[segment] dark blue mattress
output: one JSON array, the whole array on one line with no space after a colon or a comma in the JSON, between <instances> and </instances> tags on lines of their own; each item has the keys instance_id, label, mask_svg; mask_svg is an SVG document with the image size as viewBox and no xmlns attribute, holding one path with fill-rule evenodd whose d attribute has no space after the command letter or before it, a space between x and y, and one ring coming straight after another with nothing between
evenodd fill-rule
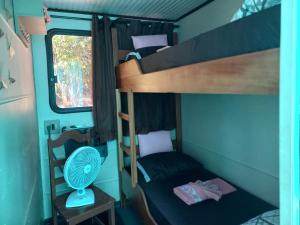
<instances>
[{"instance_id":1,"label":"dark blue mattress","mask_svg":"<svg viewBox=\"0 0 300 225\"><path fill-rule=\"evenodd\" d=\"M173 193L173 188L178 186L198 179L202 180L206 180L218 177L218 176L202 168L202 169L187 170L167 179L145 183L141 174L139 174L139 183L144 191L151 214L159 225L239 225L256 216L264 212L275 209L275 207L247 192L235 186L237 191L224 196L223 195L219 202L212 200L208 200L189 206L187 205Z\"/></svg>"},{"instance_id":2,"label":"dark blue mattress","mask_svg":"<svg viewBox=\"0 0 300 225\"><path fill-rule=\"evenodd\" d=\"M140 60L141 67L144 73L147 73L172 68L225 57L254 52L280 47L280 5L277 5L268 9L220 27L206 33L201 34L187 41L166 50L146 57Z\"/></svg>"}]
</instances>

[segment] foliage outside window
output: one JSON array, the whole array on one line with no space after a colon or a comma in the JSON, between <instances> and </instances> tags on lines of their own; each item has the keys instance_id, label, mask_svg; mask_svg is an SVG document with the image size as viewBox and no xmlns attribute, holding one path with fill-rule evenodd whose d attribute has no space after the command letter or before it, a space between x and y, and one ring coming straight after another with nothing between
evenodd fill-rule
<instances>
[{"instance_id":1,"label":"foliage outside window","mask_svg":"<svg viewBox=\"0 0 300 225\"><path fill-rule=\"evenodd\" d=\"M47 39L48 61L49 79L50 101L50 105L53 110L60 113L87 111L91 109L92 103L92 47L91 49L92 42L90 32L69 30L53 30L49 32Z\"/></svg>"}]
</instances>

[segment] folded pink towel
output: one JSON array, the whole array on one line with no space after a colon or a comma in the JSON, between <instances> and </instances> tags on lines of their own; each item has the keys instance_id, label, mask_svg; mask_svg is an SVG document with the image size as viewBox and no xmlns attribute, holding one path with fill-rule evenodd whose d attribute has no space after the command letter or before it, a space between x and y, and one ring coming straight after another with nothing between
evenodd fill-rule
<instances>
[{"instance_id":1,"label":"folded pink towel","mask_svg":"<svg viewBox=\"0 0 300 225\"><path fill-rule=\"evenodd\" d=\"M189 205L203 201L207 199L213 199L217 201L224 195L236 191L236 189L232 186L223 180L219 178L214 179L203 182L199 180L195 182L191 182L187 184L176 187L173 190L176 195L187 204Z\"/></svg>"}]
</instances>

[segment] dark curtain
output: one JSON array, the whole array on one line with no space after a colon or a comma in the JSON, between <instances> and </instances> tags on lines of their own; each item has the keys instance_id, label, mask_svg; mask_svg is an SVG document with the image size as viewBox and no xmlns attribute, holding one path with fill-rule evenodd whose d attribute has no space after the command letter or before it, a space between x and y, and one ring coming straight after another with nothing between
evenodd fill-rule
<instances>
[{"instance_id":1,"label":"dark curtain","mask_svg":"<svg viewBox=\"0 0 300 225\"><path fill-rule=\"evenodd\" d=\"M165 130L171 130L176 128L176 103L174 94L162 94L152 93L150 94L134 94L135 117L135 121L136 133L147 133L152 131ZM127 97L126 92L120 96L122 96L122 111L126 113L128 112ZM123 124L123 131L125 135L129 135L129 129L128 122L124 121Z\"/></svg>"},{"instance_id":2,"label":"dark curtain","mask_svg":"<svg viewBox=\"0 0 300 225\"><path fill-rule=\"evenodd\" d=\"M136 131L138 133L146 133L151 131L164 130L170 130L176 128L176 115L175 94L134 94ZM169 45L173 45L173 32L174 26L172 23L148 22L136 20L120 19L113 22L118 31L118 39L119 49L124 50L133 50L133 44L130 36L161 34L167 34ZM122 94L122 111L127 112L127 104L126 94ZM128 123L125 121L123 125L125 134L128 134Z\"/></svg>"},{"instance_id":3,"label":"dark curtain","mask_svg":"<svg viewBox=\"0 0 300 225\"><path fill-rule=\"evenodd\" d=\"M171 23L152 22L136 20L122 19L116 19L118 20L114 21L114 26L117 28L118 32L118 41L119 49L124 50L133 50L133 44L131 38L131 36L147 35L162 34L167 34L168 38L168 43L171 47L174 43L173 42L173 35L174 25Z\"/></svg>"},{"instance_id":4,"label":"dark curtain","mask_svg":"<svg viewBox=\"0 0 300 225\"><path fill-rule=\"evenodd\" d=\"M113 59L112 40L111 31L111 24L110 20L106 17L100 20L97 16L94 15L92 21L92 41L93 63L93 115L94 123L93 136L100 139L100 143L104 143L115 138L116 138L116 101L115 96L116 82L114 66Z\"/></svg>"}]
</instances>

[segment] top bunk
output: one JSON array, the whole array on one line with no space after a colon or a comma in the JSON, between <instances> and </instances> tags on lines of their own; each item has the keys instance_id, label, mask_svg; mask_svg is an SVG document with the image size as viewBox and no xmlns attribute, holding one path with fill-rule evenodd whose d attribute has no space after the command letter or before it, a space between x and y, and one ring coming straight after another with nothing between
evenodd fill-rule
<instances>
[{"instance_id":1,"label":"top bunk","mask_svg":"<svg viewBox=\"0 0 300 225\"><path fill-rule=\"evenodd\" d=\"M277 95L279 90L279 57L280 35L280 5L278 5L225 25L208 32L195 37L187 41L155 54L146 57L139 60L134 59L118 65L116 69L117 75L117 88L123 92L164 93L201 93L224 94L244 94L267 95Z\"/></svg>"}]
</instances>

